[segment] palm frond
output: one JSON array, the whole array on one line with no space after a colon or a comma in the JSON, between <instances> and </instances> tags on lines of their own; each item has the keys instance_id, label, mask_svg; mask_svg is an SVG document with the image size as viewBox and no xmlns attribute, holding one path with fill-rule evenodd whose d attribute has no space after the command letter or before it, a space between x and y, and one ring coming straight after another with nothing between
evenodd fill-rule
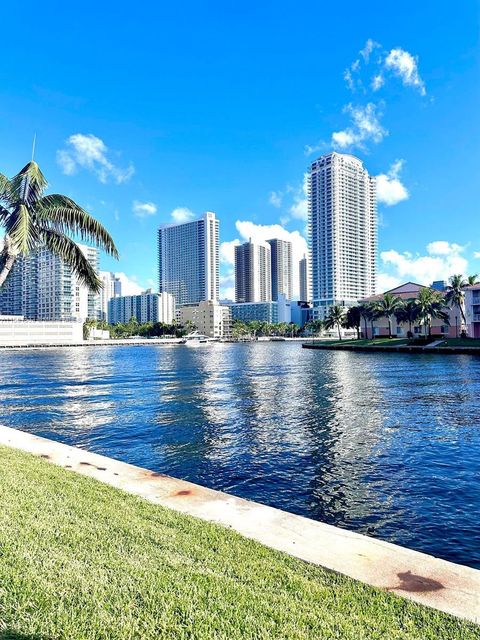
<instances>
[{"instance_id":1,"label":"palm frond","mask_svg":"<svg viewBox=\"0 0 480 640\"><path fill-rule=\"evenodd\" d=\"M65 196L57 194L52 194L41 198L35 205L35 211L39 224L46 228L52 228L57 231L63 233L71 233L79 236L84 240L92 242L114 257L118 259L118 252L112 238L103 225L71 199Z\"/></svg>"},{"instance_id":2,"label":"palm frond","mask_svg":"<svg viewBox=\"0 0 480 640\"><path fill-rule=\"evenodd\" d=\"M3 200L8 192L10 188L10 182L8 178L0 172L0 200Z\"/></svg>"},{"instance_id":3,"label":"palm frond","mask_svg":"<svg viewBox=\"0 0 480 640\"><path fill-rule=\"evenodd\" d=\"M12 203L23 203L30 207L34 205L42 196L44 191L47 186L47 181L36 163L31 161L15 176L11 179L8 191Z\"/></svg>"},{"instance_id":4,"label":"palm frond","mask_svg":"<svg viewBox=\"0 0 480 640\"><path fill-rule=\"evenodd\" d=\"M11 214L9 210L4 207L0 205L0 225L4 226L6 223Z\"/></svg>"},{"instance_id":5,"label":"palm frond","mask_svg":"<svg viewBox=\"0 0 480 640\"><path fill-rule=\"evenodd\" d=\"M101 282L96 272L79 247L75 242L60 232L48 228L44 228L39 232L46 248L56 255L69 265L81 283L87 286L92 292L97 293L101 290Z\"/></svg>"},{"instance_id":6,"label":"palm frond","mask_svg":"<svg viewBox=\"0 0 480 640\"><path fill-rule=\"evenodd\" d=\"M3 224L6 234L8 235L13 246L19 252L26 255L37 246L39 238L39 234L36 226L32 222L31 216L28 207L24 204L19 204L15 209L6 216Z\"/></svg>"}]
</instances>

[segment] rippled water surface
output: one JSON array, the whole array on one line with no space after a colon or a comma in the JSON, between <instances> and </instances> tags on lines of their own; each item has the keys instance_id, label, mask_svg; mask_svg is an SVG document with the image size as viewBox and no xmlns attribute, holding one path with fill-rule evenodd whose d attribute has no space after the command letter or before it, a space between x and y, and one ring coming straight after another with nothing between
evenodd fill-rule
<instances>
[{"instance_id":1,"label":"rippled water surface","mask_svg":"<svg viewBox=\"0 0 480 640\"><path fill-rule=\"evenodd\" d=\"M0 352L2 371L0 423L25 430L307 516L424 551L457 562L480 568L480 358L465 356L374 354L303 350L294 343L219 344L193 349L183 346L102 347Z\"/></svg>"}]
</instances>

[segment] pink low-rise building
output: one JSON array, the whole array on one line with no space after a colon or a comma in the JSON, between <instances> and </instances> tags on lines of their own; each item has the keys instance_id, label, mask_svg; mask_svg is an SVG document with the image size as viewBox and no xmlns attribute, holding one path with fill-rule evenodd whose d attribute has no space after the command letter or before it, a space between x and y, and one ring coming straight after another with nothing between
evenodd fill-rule
<instances>
[{"instance_id":1,"label":"pink low-rise building","mask_svg":"<svg viewBox=\"0 0 480 640\"><path fill-rule=\"evenodd\" d=\"M476 338L480 338L480 284L476 284L465 288L465 312L467 327L467 332L470 337Z\"/></svg>"},{"instance_id":2,"label":"pink low-rise building","mask_svg":"<svg viewBox=\"0 0 480 640\"><path fill-rule=\"evenodd\" d=\"M431 326L431 334L439 337L455 337L460 336L463 324L460 309L455 307L448 310L450 322L450 326L439 319L432 319ZM425 288L431 288L412 282L407 282L383 294L378 294L359 301L360 304L374 302L381 300L386 293L388 293L405 301L418 299L419 291ZM388 336L389 332L387 317L383 317L373 320L373 336L377 337ZM397 337L407 337L407 334L410 329L408 322L399 323L393 315L391 318L392 332L392 336ZM425 334L425 327L418 322L412 324L411 330L413 334L419 336ZM480 285L477 290L478 292L478 310L475 314L478 319L478 329L480 329ZM367 337L372 338L372 322L367 322ZM362 334L365 334L365 324L362 319ZM467 328L469 335L475 335L468 328L468 316L467 318ZM475 289L475 287L471 287L468 289ZM466 299L468 290L466 288Z\"/></svg>"}]
</instances>

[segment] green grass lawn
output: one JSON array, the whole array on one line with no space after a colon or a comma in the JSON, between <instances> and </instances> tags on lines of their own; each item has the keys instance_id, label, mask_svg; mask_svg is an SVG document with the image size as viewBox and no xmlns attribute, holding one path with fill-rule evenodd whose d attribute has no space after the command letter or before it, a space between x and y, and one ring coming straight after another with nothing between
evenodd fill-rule
<instances>
[{"instance_id":1,"label":"green grass lawn","mask_svg":"<svg viewBox=\"0 0 480 640\"><path fill-rule=\"evenodd\" d=\"M350 339L350 338L341 340L335 339L326 340L318 339L314 339L315 344L336 345L344 345L367 346L398 346L403 344L407 344L408 340L403 338L396 338L380 337L382 338L370 339ZM304 341L308 343L308 339Z\"/></svg>"},{"instance_id":2,"label":"green grass lawn","mask_svg":"<svg viewBox=\"0 0 480 640\"><path fill-rule=\"evenodd\" d=\"M0 638L21 640L184 639L226 639L302 638L354 640L427 639L461 640L479 638L479 628L278 553L225 529L168 510L23 453L0 446Z\"/></svg>"},{"instance_id":3,"label":"green grass lawn","mask_svg":"<svg viewBox=\"0 0 480 640\"><path fill-rule=\"evenodd\" d=\"M480 339L468 338L447 338L443 344L438 346L447 347L469 347L480 348Z\"/></svg>"}]
</instances>

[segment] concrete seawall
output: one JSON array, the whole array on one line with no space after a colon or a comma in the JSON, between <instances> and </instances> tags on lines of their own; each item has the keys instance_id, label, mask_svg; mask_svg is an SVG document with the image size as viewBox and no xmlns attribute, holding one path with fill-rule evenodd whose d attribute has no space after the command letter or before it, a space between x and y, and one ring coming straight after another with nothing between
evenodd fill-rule
<instances>
[{"instance_id":1,"label":"concrete seawall","mask_svg":"<svg viewBox=\"0 0 480 640\"><path fill-rule=\"evenodd\" d=\"M341 345L333 345L309 343L302 343L302 348L308 349L327 350L334 350L364 352L401 353L426 354L459 355L475 355L480 356L480 348L476 347L433 347L409 345L389 346L377 345L367 346L347 344Z\"/></svg>"},{"instance_id":2,"label":"concrete seawall","mask_svg":"<svg viewBox=\"0 0 480 640\"><path fill-rule=\"evenodd\" d=\"M49 462L141 497L149 501L234 530L269 547L420 603L474 622L480 622L480 571L446 561L396 545L312 520L168 476L7 427L0 427L0 444L28 452Z\"/></svg>"}]
</instances>

